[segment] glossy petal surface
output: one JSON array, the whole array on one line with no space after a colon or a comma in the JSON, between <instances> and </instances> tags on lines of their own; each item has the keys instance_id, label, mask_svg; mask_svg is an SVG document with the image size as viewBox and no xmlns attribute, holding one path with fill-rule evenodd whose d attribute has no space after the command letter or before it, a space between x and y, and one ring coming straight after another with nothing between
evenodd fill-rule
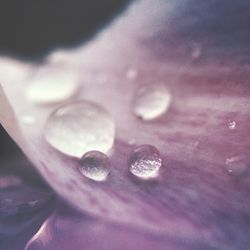
<instances>
[{"instance_id":1,"label":"glossy petal surface","mask_svg":"<svg viewBox=\"0 0 250 250\"><path fill-rule=\"evenodd\" d=\"M217 9L215 0L208 4L195 1L156 1L146 0L133 4L126 14L90 43L73 51L55 52L48 60L47 67L51 67L55 64L65 70L73 71L81 76L82 85L76 99L91 100L103 106L115 119L118 135L110 158L115 167L106 182L97 184L81 177L77 170L77 161L61 154L50 147L43 138L43 127L48 116L57 106L39 106L31 104L23 95L27 80L32 76L27 74L21 84L14 79L4 79L3 88L15 112L18 121L22 113L28 111L36 116L36 125L32 127L20 123L23 141L17 133L11 129L10 124L5 123L5 127L15 137L41 174L60 195L80 210L107 221L143 232L173 239L178 236L179 241L200 242L209 249L242 249L249 244L250 216L250 202L249 198L250 180L248 176L239 179L228 175L225 170L226 158L249 154L250 146L249 132L250 110L249 70L248 59L243 55L247 48L248 37L241 36L240 23L244 32L245 19L231 15L235 22L233 31L239 32L242 43L238 41L224 19L231 9L232 1L224 1L223 10ZM172 95L172 102L168 111L156 120L145 123L133 115L132 106L134 93L140 85L164 82ZM137 145L151 143L161 151L165 163L161 168L159 181L149 183L133 179L128 175L127 157L132 147L129 142L132 138ZM135 79L127 79L126 72L130 67L137 68L138 74ZM200 44L201 54L194 57L190 50L194 43ZM213 32L213 26L216 21L220 23L223 32ZM238 126L233 130L228 128L228 124L232 119ZM244 9L247 1L240 1L237 7ZM208 14L199 14L199 10L209 10Z\"/></svg>"}]
</instances>

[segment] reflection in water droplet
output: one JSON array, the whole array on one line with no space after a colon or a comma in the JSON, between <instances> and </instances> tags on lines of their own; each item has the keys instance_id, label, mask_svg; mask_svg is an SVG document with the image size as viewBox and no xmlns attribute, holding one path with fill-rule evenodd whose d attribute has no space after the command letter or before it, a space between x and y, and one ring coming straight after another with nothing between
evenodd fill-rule
<instances>
[{"instance_id":1,"label":"reflection in water droplet","mask_svg":"<svg viewBox=\"0 0 250 250\"><path fill-rule=\"evenodd\" d=\"M85 155L84 154L80 160L80 172L85 176L93 180L98 181L102 181L106 179L110 171L110 162L108 157L104 154L98 151L89 151L91 152L87 152Z\"/></svg>"},{"instance_id":2,"label":"reflection in water droplet","mask_svg":"<svg viewBox=\"0 0 250 250\"><path fill-rule=\"evenodd\" d=\"M138 89L135 94L134 101L134 111L136 115L144 120L151 120L156 118L160 116L164 113L165 113L168 108L170 105L171 100L171 96L169 92L165 86L163 85L152 85L150 86L145 86L141 88Z\"/></svg>"},{"instance_id":3,"label":"reflection in water droplet","mask_svg":"<svg viewBox=\"0 0 250 250\"><path fill-rule=\"evenodd\" d=\"M35 76L30 83L26 91L26 95L29 100L36 103L54 103L63 101L69 98L75 94L78 86L77 75L72 72L57 71L55 72L44 72Z\"/></svg>"},{"instance_id":4,"label":"reflection in water droplet","mask_svg":"<svg viewBox=\"0 0 250 250\"><path fill-rule=\"evenodd\" d=\"M85 101L80 101L79 102L75 102L63 106L55 110L48 119L44 129L44 135L49 144L65 154L81 158L81 156L85 153L92 150L100 151L106 153L111 149L114 141L115 131L115 124L107 112L100 106L91 102Z\"/></svg>"},{"instance_id":5,"label":"reflection in water droplet","mask_svg":"<svg viewBox=\"0 0 250 250\"><path fill-rule=\"evenodd\" d=\"M236 122L234 121L229 121L228 124L228 128L232 130L236 128Z\"/></svg>"},{"instance_id":6,"label":"reflection in water droplet","mask_svg":"<svg viewBox=\"0 0 250 250\"><path fill-rule=\"evenodd\" d=\"M226 159L226 169L228 172L230 174L234 176L242 176L246 174L247 174L248 170L250 166L250 159L246 158L248 157L241 156L238 156L234 157Z\"/></svg>"},{"instance_id":7,"label":"reflection in water droplet","mask_svg":"<svg viewBox=\"0 0 250 250\"><path fill-rule=\"evenodd\" d=\"M131 68L127 71L126 75L127 79L133 80L134 78L135 80L138 74L137 70L133 68Z\"/></svg>"},{"instance_id":8,"label":"reflection in water droplet","mask_svg":"<svg viewBox=\"0 0 250 250\"><path fill-rule=\"evenodd\" d=\"M130 156L128 163L129 165L129 169L132 174L140 178L144 179L148 179L153 178L158 176L158 173L160 168L162 164L162 160L160 154L160 153L154 146L148 145L141 145L134 149Z\"/></svg>"}]
</instances>

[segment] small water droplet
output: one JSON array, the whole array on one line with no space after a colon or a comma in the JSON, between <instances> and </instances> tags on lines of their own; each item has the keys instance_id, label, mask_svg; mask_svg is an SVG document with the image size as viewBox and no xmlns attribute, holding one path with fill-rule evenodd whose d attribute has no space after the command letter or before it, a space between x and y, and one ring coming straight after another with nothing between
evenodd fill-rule
<instances>
[{"instance_id":1,"label":"small water droplet","mask_svg":"<svg viewBox=\"0 0 250 250\"><path fill-rule=\"evenodd\" d=\"M136 144L136 140L134 139L130 139L128 142L129 145L135 145Z\"/></svg>"},{"instance_id":2,"label":"small water droplet","mask_svg":"<svg viewBox=\"0 0 250 250\"><path fill-rule=\"evenodd\" d=\"M21 116L21 120L23 124L29 125L33 125L35 122L36 121L34 116L26 114L25 114Z\"/></svg>"},{"instance_id":3,"label":"small water droplet","mask_svg":"<svg viewBox=\"0 0 250 250\"><path fill-rule=\"evenodd\" d=\"M60 107L53 112L48 119L44 129L44 135L49 144L63 153L80 158L83 154L89 151L94 150L100 151L106 153L112 148L115 134L115 125L109 114L108 114L104 108L94 103L87 101L78 101Z\"/></svg>"},{"instance_id":4,"label":"small water droplet","mask_svg":"<svg viewBox=\"0 0 250 250\"><path fill-rule=\"evenodd\" d=\"M235 157L227 158L226 161L226 169L230 175L237 176L237 177L242 176L246 174L247 174L248 170L250 166L250 159L246 158L248 157L241 156L237 156Z\"/></svg>"},{"instance_id":5,"label":"small water droplet","mask_svg":"<svg viewBox=\"0 0 250 250\"><path fill-rule=\"evenodd\" d=\"M127 71L126 75L127 79L133 80L136 79L136 78L138 74L137 70L133 68L131 68Z\"/></svg>"},{"instance_id":6,"label":"small water droplet","mask_svg":"<svg viewBox=\"0 0 250 250\"><path fill-rule=\"evenodd\" d=\"M110 163L109 159L106 155L101 152L97 151L90 151L83 155L81 159L80 160L80 172L86 177L96 181L104 181L107 177L110 171Z\"/></svg>"},{"instance_id":7,"label":"small water droplet","mask_svg":"<svg viewBox=\"0 0 250 250\"><path fill-rule=\"evenodd\" d=\"M229 121L228 124L228 128L232 130L236 128L236 122L234 121Z\"/></svg>"},{"instance_id":8,"label":"small water droplet","mask_svg":"<svg viewBox=\"0 0 250 250\"><path fill-rule=\"evenodd\" d=\"M162 164L162 160L160 154L160 153L154 146L148 145L141 145L134 149L130 156L128 163L129 165L129 169L132 174L140 178L145 179L149 179L157 177L158 175L159 170Z\"/></svg>"},{"instance_id":9,"label":"small water droplet","mask_svg":"<svg viewBox=\"0 0 250 250\"><path fill-rule=\"evenodd\" d=\"M138 89L135 94L134 101L134 111L136 115L144 120L151 120L157 118L166 112L170 105L171 101L171 95L167 88L163 85L161 85L155 84L157 85L144 86Z\"/></svg>"},{"instance_id":10,"label":"small water droplet","mask_svg":"<svg viewBox=\"0 0 250 250\"><path fill-rule=\"evenodd\" d=\"M42 72L41 74L37 74L31 81L26 91L26 95L29 100L35 103L39 103L43 104L50 103L55 103L60 102L66 100L71 97L76 93L78 85L77 75L72 72L57 71L53 72L50 71L46 72Z\"/></svg>"},{"instance_id":11,"label":"small water droplet","mask_svg":"<svg viewBox=\"0 0 250 250\"><path fill-rule=\"evenodd\" d=\"M197 59L201 57L202 51L201 46L199 44L195 43L193 45L192 43L191 50L191 56L193 59Z\"/></svg>"}]
</instances>

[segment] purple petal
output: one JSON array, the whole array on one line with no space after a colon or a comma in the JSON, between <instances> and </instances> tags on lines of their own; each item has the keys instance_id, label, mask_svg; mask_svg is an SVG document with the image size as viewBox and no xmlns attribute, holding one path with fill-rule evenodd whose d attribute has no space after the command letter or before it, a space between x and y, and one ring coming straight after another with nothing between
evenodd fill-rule
<instances>
[{"instance_id":1,"label":"purple petal","mask_svg":"<svg viewBox=\"0 0 250 250\"><path fill-rule=\"evenodd\" d=\"M177 250L186 249L190 246L190 249L209 249L205 242L193 242L195 241L186 242L178 237L174 238L165 237L161 237L157 235L145 233L125 227L110 224L103 221L85 217L63 206L64 208L59 204L59 206L50 218L46 220L38 231L27 244L25 250L44 250L42 249L51 250L58 249L65 250L74 248L74 250L91 249L107 249L111 250L124 249L136 250L137 249Z\"/></svg>"},{"instance_id":2,"label":"purple petal","mask_svg":"<svg viewBox=\"0 0 250 250\"><path fill-rule=\"evenodd\" d=\"M250 177L236 179L226 173L225 169L226 159L236 156L248 154L250 146L249 134L250 108L249 101L250 93L247 83L249 76L249 70L240 53L231 53L230 46L223 48L217 45L222 41L230 45L229 36L221 37L210 33L201 41L195 32L198 30L196 17L182 11L180 2L173 4L169 1L144 1L134 5L127 14L93 42L74 51L58 52L48 59L47 68L59 67L63 70L73 71L80 75L82 84L76 99L85 99L94 101L105 107L114 117L117 128L117 136L113 154L111 158L114 168L107 182L99 184L82 178L79 174L76 161L61 154L50 147L43 139L42 130L47 117L57 105L42 107L31 104L24 97L24 91L30 76L23 79L21 84L12 79L3 83L4 90L14 110L23 135L13 128L10 116L6 117L5 101L1 106L1 121L47 181L61 196L80 210L118 224L131 227L144 233L148 232L175 238L177 234L184 241L203 242L212 249L241 249L250 244L248 235L250 214L248 194L250 187ZM161 82L166 83L173 97L172 105L167 113L155 121L145 123L135 117L132 111L132 101L136 88L143 84L154 84ZM143 182L132 178L128 174L127 157L131 150L129 142L132 138L138 144L151 143L161 151L165 162L160 174L160 179L154 182ZM34 115L38 123L34 126L26 126L20 122L20 117L27 111ZM131 67L138 71L138 78L134 81L125 77L127 72ZM194 42L200 44L202 52L190 54L189 49L193 46ZM233 120L237 124L235 130L228 129L228 123ZM103 84L98 80L101 75L108 80ZM180 12L183 18L176 18ZM216 58L216 49L220 57Z\"/></svg>"},{"instance_id":3,"label":"purple petal","mask_svg":"<svg viewBox=\"0 0 250 250\"><path fill-rule=\"evenodd\" d=\"M52 207L52 193L32 171L28 170L29 164L22 157L16 156L11 160L10 158L6 160L1 159L0 178L0 236L1 248L6 249L4 250L22 249L29 238L33 235L50 212ZM11 153L9 150L9 156Z\"/></svg>"},{"instance_id":4,"label":"purple petal","mask_svg":"<svg viewBox=\"0 0 250 250\"><path fill-rule=\"evenodd\" d=\"M1 146L0 167L0 236L1 248L6 250L23 249L26 243L38 229L43 221L47 217L51 210L53 203L53 192L46 186L30 164L23 156L18 148L2 128L0 126L0 136Z\"/></svg>"}]
</instances>

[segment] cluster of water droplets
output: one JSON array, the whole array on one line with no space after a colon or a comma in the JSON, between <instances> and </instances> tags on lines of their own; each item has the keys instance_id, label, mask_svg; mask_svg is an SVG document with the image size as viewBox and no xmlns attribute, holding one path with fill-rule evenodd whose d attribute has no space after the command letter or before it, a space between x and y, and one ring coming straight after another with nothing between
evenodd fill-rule
<instances>
[{"instance_id":1,"label":"cluster of water droplets","mask_svg":"<svg viewBox=\"0 0 250 250\"><path fill-rule=\"evenodd\" d=\"M156 178L162 165L162 159L160 153L154 146L148 145L140 145L133 150L129 156L128 165L130 173L140 179L149 179ZM84 176L95 181L104 181L107 177L110 172L111 168L111 164L108 156L103 153L99 151L89 151L81 157L79 170Z\"/></svg>"},{"instance_id":2,"label":"cluster of water droplets","mask_svg":"<svg viewBox=\"0 0 250 250\"><path fill-rule=\"evenodd\" d=\"M115 136L115 124L113 120L106 110L98 104L86 100L72 101L67 101L76 94L79 87L79 80L76 73L71 71L63 71L56 68L45 68L41 67L31 78L25 93L27 100L40 105L64 103L52 111L45 123L43 132L45 140L54 148L64 154L75 157L79 159L79 170L87 178L97 181L102 181L106 179L110 171L111 167L110 161L107 155L113 147ZM152 120L159 117L166 112L170 104L171 98L170 93L164 84L157 84L155 85L146 85L137 89L134 96L133 103L134 114L144 120ZM161 166L161 159L160 154L157 149L149 145L143 145L134 149L130 156L129 165L128 170L134 175L140 178L146 179L156 177ZM27 126L35 125L36 118L28 113L24 113L21 119L22 123ZM127 70L126 75L127 80L135 80L138 75L137 69L132 67Z\"/></svg>"},{"instance_id":3,"label":"cluster of water droplets","mask_svg":"<svg viewBox=\"0 0 250 250\"><path fill-rule=\"evenodd\" d=\"M48 72L42 71L33 77L26 91L26 96L28 100L37 104L66 103L55 109L49 116L44 127L44 136L47 142L57 150L67 155L79 158L79 170L87 178L97 181L102 181L106 179L111 170L111 166L109 158L106 154L110 153L114 143L115 137L115 123L107 111L100 105L89 101L83 100L67 102L77 91L79 84L75 73L53 70ZM165 114L171 104L172 96L165 84L150 84L141 86L136 90L132 101L133 113L139 118L145 121L151 121L156 119ZM160 153L154 146L148 145L142 145L137 147L132 151L128 161L128 169L132 175L142 179L149 179L157 177L162 164L162 159ZM245 161L240 158L235 157L227 159L225 164L228 172L237 175L244 174L247 168ZM135 80L138 76L138 71L134 68L129 68L126 73L127 80ZM22 122L27 125L31 125L35 123L35 118L28 114L24 114L22 118ZM194 59L200 57L201 51L200 46L196 45L192 47L191 55ZM232 130L236 128L236 121L228 121L227 127ZM134 146L137 142L129 140L129 145Z\"/></svg>"}]
</instances>

